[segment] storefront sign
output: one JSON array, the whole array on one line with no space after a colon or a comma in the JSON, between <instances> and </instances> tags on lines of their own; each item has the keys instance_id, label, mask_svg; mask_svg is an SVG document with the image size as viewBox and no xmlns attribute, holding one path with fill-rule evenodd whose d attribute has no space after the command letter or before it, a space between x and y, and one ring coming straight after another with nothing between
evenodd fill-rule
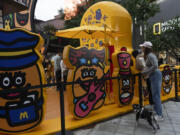
<instances>
[{"instance_id":1,"label":"storefront sign","mask_svg":"<svg viewBox=\"0 0 180 135\"><path fill-rule=\"evenodd\" d=\"M180 16L179 18L175 18L161 23L162 22L155 23L153 26L153 34L155 35L159 35L163 32L164 32L169 29L174 29L174 27L172 25L176 23L180 22ZM180 28L180 23L178 25Z\"/></svg>"},{"instance_id":2,"label":"storefront sign","mask_svg":"<svg viewBox=\"0 0 180 135\"><path fill-rule=\"evenodd\" d=\"M156 35L160 35L161 33L161 23L160 22L153 25L153 34Z\"/></svg>"}]
</instances>

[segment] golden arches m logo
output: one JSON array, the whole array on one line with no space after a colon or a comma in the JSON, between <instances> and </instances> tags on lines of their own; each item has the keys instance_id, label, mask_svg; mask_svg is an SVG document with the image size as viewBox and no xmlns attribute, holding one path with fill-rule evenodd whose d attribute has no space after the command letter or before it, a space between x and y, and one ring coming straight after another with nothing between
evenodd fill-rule
<instances>
[{"instance_id":1,"label":"golden arches m logo","mask_svg":"<svg viewBox=\"0 0 180 135\"><path fill-rule=\"evenodd\" d=\"M161 23L157 23L153 25L153 34L156 35L160 35L161 33Z\"/></svg>"},{"instance_id":2,"label":"golden arches m logo","mask_svg":"<svg viewBox=\"0 0 180 135\"><path fill-rule=\"evenodd\" d=\"M21 120L24 119L28 119L28 113L27 112L24 112L20 113L19 119Z\"/></svg>"}]
</instances>

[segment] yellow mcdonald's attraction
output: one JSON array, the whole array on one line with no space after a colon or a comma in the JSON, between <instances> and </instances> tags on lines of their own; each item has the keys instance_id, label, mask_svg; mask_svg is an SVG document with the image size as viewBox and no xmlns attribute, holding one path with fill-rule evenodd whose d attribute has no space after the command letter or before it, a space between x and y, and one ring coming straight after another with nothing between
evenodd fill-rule
<instances>
[{"instance_id":1,"label":"yellow mcdonald's attraction","mask_svg":"<svg viewBox=\"0 0 180 135\"><path fill-rule=\"evenodd\" d=\"M92 39L89 35L83 37L80 34L80 46L76 48L70 46L66 46L63 52L63 58L64 62L69 69L67 82L78 81L85 81L84 83L77 84L71 85L73 86L68 85L66 89L67 90L69 107L71 111L67 119L71 125L68 129L72 129L95 122L118 115L132 110L131 103L138 103L137 96L138 98L138 87L137 82L134 77L125 78L118 80L105 80L106 78L114 76L123 75L133 75L135 72L135 66L132 64L134 60L131 55L132 50L132 30L131 32L132 21L131 17L127 10L120 5L113 2L99 2L90 7L85 13L81 21L81 29L87 25L91 25L91 33L97 30L100 34ZM71 37L67 35L70 30L64 31L55 34L58 36L63 34L69 37ZM83 30L76 28L73 30L82 30L79 33ZM93 79L91 82L86 82L87 81ZM96 26L96 30L92 26ZM101 27L105 30L103 31L102 31ZM79 35L73 35L77 37ZM71 29L71 34L73 29Z\"/></svg>"},{"instance_id":2,"label":"yellow mcdonald's attraction","mask_svg":"<svg viewBox=\"0 0 180 135\"><path fill-rule=\"evenodd\" d=\"M135 76L139 71L135 67L135 60L132 56L132 20L130 15L127 10L117 3L106 1L102 1L91 6L84 14L81 21L80 27L61 31L57 31L56 35L70 38L72 36L80 39L80 46L76 48L69 45L64 48L63 55L64 64L69 68L67 82L80 82L66 87L69 107L70 112L66 118L68 124L66 129L74 129L109 118L132 111L132 104L139 104L140 100L139 99L139 80L143 80L143 105L149 104L148 95L145 84L147 82L139 77ZM174 97L174 91L173 74L169 65L162 65L160 68L163 74L162 96L162 101L169 99ZM99 36L90 36L89 33L93 35L97 29ZM91 29L81 29L87 27L91 25ZM109 77L115 77L111 80L105 80ZM80 33L84 30L84 36ZM77 31L77 35L71 33ZM98 32L97 26L100 27ZM100 28L104 28L103 32Z\"/></svg>"}]
</instances>

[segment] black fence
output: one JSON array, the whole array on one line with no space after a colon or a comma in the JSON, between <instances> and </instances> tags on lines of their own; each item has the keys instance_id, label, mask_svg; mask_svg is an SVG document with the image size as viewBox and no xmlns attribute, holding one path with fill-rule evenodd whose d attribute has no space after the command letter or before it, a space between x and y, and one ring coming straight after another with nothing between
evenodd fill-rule
<instances>
[{"instance_id":1,"label":"black fence","mask_svg":"<svg viewBox=\"0 0 180 135\"><path fill-rule=\"evenodd\" d=\"M104 81L108 80L119 79L133 77L138 77L139 95L139 105L142 106L143 106L143 98L142 81L142 74L132 74L134 75L129 75L113 77L106 77L99 79L92 79L84 81L66 82L52 83L39 85L33 86L29 86L16 89L5 89L0 91L0 94L7 94L13 91L14 92L25 92L29 90L30 89L44 88L54 86L59 86L60 88L59 92L60 96L60 107L61 125L61 131L55 135L69 135L73 134L69 131L66 131L65 126L65 119L64 102L64 91L66 87L66 85L70 85L79 84L87 82L102 80ZM175 90L174 101L179 101L178 94L178 86L177 73L179 72L180 75L180 68L179 70L175 69L172 70L173 73L174 71L174 80Z\"/></svg>"}]
</instances>

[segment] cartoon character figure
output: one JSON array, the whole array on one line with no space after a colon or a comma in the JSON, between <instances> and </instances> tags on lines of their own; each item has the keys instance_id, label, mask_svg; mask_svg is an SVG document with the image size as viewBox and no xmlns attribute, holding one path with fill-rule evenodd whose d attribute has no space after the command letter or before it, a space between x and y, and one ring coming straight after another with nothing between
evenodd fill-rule
<instances>
[{"instance_id":1,"label":"cartoon character figure","mask_svg":"<svg viewBox=\"0 0 180 135\"><path fill-rule=\"evenodd\" d=\"M6 30L0 29L0 124L0 131L4 132L13 133L25 131L33 128L40 124L42 120L44 113L44 108L43 110L44 102L44 93L42 88L30 89L30 86L40 85L45 83L43 68L42 63L42 59L37 49L43 42L42 38L38 35L21 29ZM26 89L21 91L18 90L22 88ZM2 92L8 90L6 91L10 91L5 93Z\"/></svg>"},{"instance_id":2,"label":"cartoon character figure","mask_svg":"<svg viewBox=\"0 0 180 135\"><path fill-rule=\"evenodd\" d=\"M130 76L131 74L131 70L130 68L132 65L131 55L128 53L126 48L124 47L122 47L120 52L118 52L115 54L113 54L113 57L117 57L112 59L115 59L112 61L114 61L113 65L118 66L119 66L119 73L120 74L116 75L122 77L116 81L114 80L113 86L114 91L114 95L116 103L121 106L122 105L127 105L132 101L134 93L134 77ZM118 65L116 64L117 62L118 64ZM118 61L115 61L116 60Z\"/></svg>"},{"instance_id":3,"label":"cartoon character figure","mask_svg":"<svg viewBox=\"0 0 180 135\"><path fill-rule=\"evenodd\" d=\"M8 30L10 29L10 22L11 21L7 20L5 22L5 29Z\"/></svg>"},{"instance_id":4,"label":"cartoon character figure","mask_svg":"<svg viewBox=\"0 0 180 135\"><path fill-rule=\"evenodd\" d=\"M5 16L4 17L4 28L8 30L12 28L14 28L14 14L9 14Z\"/></svg>"},{"instance_id":5,"label":"cartoon character figure","mask_svg":"<svg viewBox=\"0 0 180 135\"><path fill-rule=\"evenodd\" d=\"M120 67L119 74L122 75L129 75L131 72L130 68L131 60L131 56L128 52L127 53L125 48L125 50L121 49L124 50L117 55L118 59L119 67Z\"/></svg>"},{"instance_id":6,"label":"cartoon character figure","mask_svg":"<svg viewBox=\"0 0 180 135\"><path fill-rule=\"evenodd\" d=\"M169 66L170 65L166 65L165 64L164 69L162 72L162 78L163 76L162 80L163 94L169 94L171 92L172 86L172 80L173 76L172 78L172 72Z\"/></svg>"},{"instance_id":7,"label":"cartoon character figure","mask_svg":"<svg viewBox=\"0 0 180 135\"><path fill-rule=\"evenodd\" d=\"M101 20L102 16L101 9L97 9L99 10L96 10L96 20Z\"/></svg>"},{"instance_id":8,"label":"cartoon character figure","mask_svg":"<svg viewBox=\"0 0 180 135\"><path fill-rule=\"evenodd\" d=\"M70 70L68 74L68 81L75 81L73 82L79 81L77 82L86 81L88 82L77 83L75 84L70 88L68 88L71 101L70 100L72 106L71 107L75 117L78 118L84 118L88 116L91 112L92 111L97 109L101 107L104 103L105 98L106 96L104 88L105 80L104 78L108 76L109 75L105 75L104 70L105 54L105 50L103 49L104 50L89 49L85 47L81 47L76 49L69 46L67 46L63 52L63 58L65 58L64 62L65 62L66 65ZM92 81L87 81L92 79L96 79Z\"/></svg>"},{"instance_id":9,"label":"cartoon character figure","mask_svg":"<svg viewBox=\"0 0 180 135\"><path fill-rule=\"evenodd\" d=\"M88 18L88 24L91 24L92 16L93 15L89 15Z\"/></svg>"},{"instance_id":10,"label":"cartoon character figure","mask_svg":"<svg viewBox=\"0 0 180 135\"><path fill-rule=\"evenodd\" d=\"M27 5L28 9L24 11L19 12L11 14L8 15L4 17L4 22L5 22L7 21L5 20L10 21L10 26L11 30L13 28L24 28L30 31L34 31L34 21L33 23L34 17L34 12L37 1L38 0L24 0L21 2L25 5ZM5 27L8 27L9 24L5 24Z\"/></svg>"}]
</instances>

